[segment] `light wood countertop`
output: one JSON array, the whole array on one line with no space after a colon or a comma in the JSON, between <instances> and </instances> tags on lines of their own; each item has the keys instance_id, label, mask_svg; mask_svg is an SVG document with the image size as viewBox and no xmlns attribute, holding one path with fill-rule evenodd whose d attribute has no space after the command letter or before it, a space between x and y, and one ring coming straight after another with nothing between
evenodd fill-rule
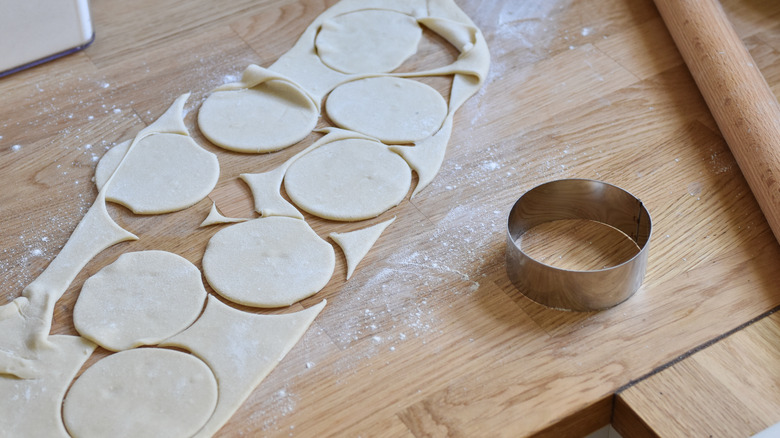
<instances>
[{"instance_id":1,"label":"light wood countertop","mask_svg":"<svg viewBox=\"0 0 780 438\"><path fill-rule=\"evenodd\" d=\"M328 304L301 341L246 401L219 436L464 436L584 435L610 423L615 392L643 378L673 360L780 305L780 249L651 0L549 1L456 1L483 31L492 55L491 71L483 88L458 111L444 164L430 187L370 223L398 216L347 283L343 256L338 252L335 276L321 293L291 307L294 311L327 298ZM274 154L256 156L226 152L208 143L195 124L199 104L213 87L236 80L247 64L270 65L332 1L312 0L150 1L95 0L91 3L97 38L87 50L0 80L0 224L1 305L13 299L53 259L97 194L91 181L97 161L110 146L128 139L161 114L178 95L191 90L185 122L197 142L220 157L221 179L211 196L226 215L249 215L252 200L236 178L240 173L270 170L319 136L313 133L300 144ZM541 183L560 178L592 178L618 185L640 198L652 215L654 228L647 274L641 289L626 302L603 312L575 313L548 309L527 299L511 285L503 268L506 213L520 194ZM219 228L198 228L212 204L207 198L184 212L142 218L114 205L108 210L117 223L142 238L107 249L85 267L56 307L53 333L75 334L71 313L83 281L124 252L145 249L171 250L199 266L207 241ZM780 3L727 0L722 4L776 94L780 86ZM451 59L455 52L439 39L430 38L413 61L422 67ZM306 216L319 235L359 228L364 224L338 224ZM450 89L446 78L425 80L444 94ZM87 366L108 353L99 349Z\"/></svg>"}]
</instances>

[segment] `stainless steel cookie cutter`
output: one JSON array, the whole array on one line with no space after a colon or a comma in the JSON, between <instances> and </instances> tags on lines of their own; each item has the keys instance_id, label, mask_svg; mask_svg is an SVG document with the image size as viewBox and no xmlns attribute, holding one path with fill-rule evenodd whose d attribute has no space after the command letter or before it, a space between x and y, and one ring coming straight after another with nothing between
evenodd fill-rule
<instances>
[{"instance_id":1,"label":"stainless steel cookie cutter","mask_svg":"<svg viewBox=\"0 0 780 438\"><path fill-rule=\"evenodd\" d=\"M581 311L589 311L609 308L626 300L639 289L645 273L652 227L650 215L640 200L621 188L599 181L584 179L564 179L546 183L529 190L516 201L508 216L506 260L506 267L509 278L524 295L537 302L553 308ZM518 240L528 230L543 223L565 219L588 219L612 226L624 233L637 243L639 250L632 258L618 265L603 269L578 271L557 268L541 263L524 253Z\"/></svg>"}]
</instances>

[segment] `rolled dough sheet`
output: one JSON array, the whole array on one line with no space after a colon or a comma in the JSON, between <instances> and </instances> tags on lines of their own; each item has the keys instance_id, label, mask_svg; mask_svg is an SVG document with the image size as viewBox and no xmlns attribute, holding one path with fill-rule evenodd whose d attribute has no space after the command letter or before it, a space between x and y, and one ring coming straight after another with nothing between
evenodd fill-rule
<instances>
[{"instance_id":1,"label":"rolled dough sheet","mask_svg":"<svg viewBox=\"0 0 780 438\"><path fill-rule=\"evenodd\" d=\"M41 367L37 377L30 379L19 379L5 375L0 375L0 435L10 437L37 437L70 438L63 424L61 410L63 398L71 381L95 348L95 344L76 336L53 335L48 338L52 348L41 349L39 363Z\"/></svg>"},{"instance_id":2,"label":"rolled dough sheet","mask_svg":"<svg viewBox=\"0 0 780 438\"><path fill-rule=\"evenodd\" d=\"M224 425L251 393L296 344L326 304L325 300L316 305L299 312L277 315L257 315L240 311L224 304L210 295L204 314L190 328L166 341L164 345L182 348L190 351L207 363L216 376L218 384L218 402L212 416L195 437L210 437Z\"/></svg>"},{"instance_id":3,"label":"rolled dough sheet","mask_svg":"<svg viewBox=\"0 0 780 438\"><path fill-rule=\"evenodd\" d=\"M214 411L217 401L217 382L210 368L199 358L190 354L162 348L144 348L125 351L108 356L91 366L74 382L65 399L62 410L66 427L73 436L81 438L126 437L192 437L208 420Z\"/></svg>"},{"instance_id":4,"label":"rolled dough sheet","mask_svg":"<svg viewBox=\"0 0 780 438\"><path fill-rule=\"evenodd\" d=\"M202 283L200 271L191 262L175 254L163 251L140 251L122 254L117 260L102 269L85 281L74 308L73 317L76 330L86 338L109 350L120 351L143 345L153 345L178 333L190 325L202 311L207 293Z\"/></svg>"}]
</instances>

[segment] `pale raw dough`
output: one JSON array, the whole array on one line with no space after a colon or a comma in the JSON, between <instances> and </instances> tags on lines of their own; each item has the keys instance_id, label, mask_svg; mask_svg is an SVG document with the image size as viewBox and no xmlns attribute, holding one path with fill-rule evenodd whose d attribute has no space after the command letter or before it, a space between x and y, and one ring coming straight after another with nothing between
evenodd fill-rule
<instances>
[{"instance_id":1,"label":"pale raw dough","mask_svg":"<svg viewBox=\"0 0 780 438\"><path fill-rule=\"evenodd\" d=\"M202 133L213 143L228 150L247 153L258 153L275 151L297 143L310 133L315 126L319 115L319 105L295 84L280 77L272 75L266 70L256 66L250 66L244 74L240 83L228 84L215 90L203 103L198 113L198 123Z\"/></svg>"},{"instance_id":2,"label":"pale raw dough","mask_svg":"<svg viewBox=\"0 0 780 438\"><path fill-rule=\"evenodd\" d=\"M217 208L215 203L212 203L212 206L208 215L200 225L200 227L204 227L214 225L230 223L234 223L243 222L249 220L248 218L230 218L226 217L219 212Z\"/></svg>"},{"instance_id":3,"label":"pale raw dough","mask_svg":"<svg viewBox=\"0 0 780 438\"><path fill-rule=\"evenodd\" d=\"M183 107L189 94L179 97L157 121L139 133L133 141L123 142L110 149L101 159L96 169L95 184L101 191L110 178L111 184L105 194L106 200L124 205L137 214L156 214L182 210L202 200L215 186L219 176L219 163L216 155L201 148L188 134L182 120Z\"/></svg>"},{"instance_id":4,"label":"pale raw dough","mask_svg":"<svg viewBox=\"0 0 780 438\"><path fill-rule=\"evenodd\" d=\"M343 233L332 232L328 236L337 243L342 250L345 256L347 264L347 280L351 277L356 267L374 245L382 233L395 219L395 216L391 219L362 229Z\"/></svg>"},{"instance_id":5,"label":"pale raw dough","mask_svg":"<svg viewBox=\"0 0 780 438\"><path fill-rule=\"evenodd\" d=\"M23 378L30 378L38 376L45 371L47 364L42 362L41 355L43 350L50 348L48 337L51 327L55 304L81 270L93 257L106 248L123 241L137 239L137 237L118 226L109 216L101 192L60 252L41 274L23 290L22 295L10 303L0 307L0 374L8 374Z\"/></svg>"},{"instance_id":6,"label":"pale raw dough","mask_svg":"<svg viewBox=\"0 0 780 438\"><path fill-rule=\"evenodd\" d=\"M37 377L28 379L20 379L0 375L0 435L7 437L29 437L70 438L62 422L61 410L63 398L71 381L95 348L95 344L76 336L53 335L49 337L50 347L40 350L39 362L41 366Z\"/></svg>"},{"instance_id":7,"label":"pale raw dough","mask_svg":"<svg viewBox=\"0 0 780 438\"><path fill-rule=\"evenodd\" d=\"M205 276L212 288L227 299L245 305L259 307L278 307L290 305L321 290L331 278L335 265L335 255L332 246L320 238L303 220L278 216L265 217L230 226L216 233L208 243L202 262Z\"/></svg>"},{"instance_id":8,"label":"pale raw dough","mask_svg":"<svg viewBox=\"0 0 780 438\"><path fill-rule=\"evenodd\" d=\"M98 190L102 190L102 188L117 168L127 152L132 140L127 140L112 147L101 157L96 167L94 181Z\"/></svg>"},{"instance_id":9,"label":"pale raw dough","mask_svg":"<svg viewBox=\"0 0 780 438\"><path fill-rule=\"evenodd\" d=\"M332 68L343 73L380 73L389 72L400 66L405 60L416 52L422 34L422 30L414 17L398 12L387 10L366 9L339 15L323 21L315 41L316 50L323 63ZM354 56L355 52L362 56Z\"/></svg>"},{"instance_id":10,"label":"pale raw dough","mask_svg":"<svg viewBox=\"0 0 780 438\"><path fill-rule=\"evenodd\" d=\"M258 315L239 311L224 304L210 295L205 311L192 327L167 341L165 345L182 348L190 351L207 363L217 378L218 386L218 402L212 416L194 437L210 437L222 427L258 385L297 343L326 304L325 300L302 311L278 315Z\"/></svg>"},{"instance_id":11,"label":"pale raw dough","mask_svg":"<svg viewBox=\"0 0 780 438\"><path fill-rule=\"evenodd\" d=\"M240 178L250 187L254 200L255 210L264 217L273 216L285 216L303 219L303 215L291 204L281 196L280 189L285 173L290 165L300 157L325 144L344 139L353 138L371 139L364 135L336 128L326 128L318 131L327 134L309 146L289 159L284 163L271 171L255 174L241 174Z\"/></svg>"},{"instance_id":12,"label":"pale raw dough","mask_svg":"<svg viewBox=\"0 0 780 438\"><path fill-rule=\"evenodd\" d=\"M325 144L295 160L288 169L284 181L284 186L288 195L297 206L310 213L326 219L345 221L356 221L375 217L401 202L408 192L411 182L411 170L404 160L381 143L364 139L346 139Z\"/></svg>"},{"instance_id":13,"label":"pale raw dough","mask_svg":"<svg viewBox=\"0 0 780 438\"><path fill-rule=\"evenodd\" d=\"M106 199L126 206L137 214L156 214L182 210L196 203L207 196L216 184L219 174L219 164L215 155L199 147L190 137L171 133L157 133L143 138L135 144L131 153L127 154L121 165L116 171L106 194Z\"/></svg>"},{"instance_id":14,"label":"pale raw dough","mask_svg":"<svg viewBox=\"0 0 780 438\"><path fill-rule=\"evenodd\" d=\"M356 80L339 86L329 94L326 109L328 116L336 125L374 137L386 143L410 143L429 137L440 129L448 113L447 105L442 96L434 89L420 82L408 79L389 77L377 77Z\"/></svg>"},{"instance_id":15,"label":"pale raw dough","mask_svg":"<svg viewBox=\"0 0 780 438\"><path fill-rule=\"evenodd\" d=\"M190 354L161 348L145 348L125 351L108 356L90 367L74 382L65 399L63 406L63 417L68 431L75 437L83 438L96 437L190 437L201 429L211 416L217 403L217 382L211 369L200 359Z\"/></svg>"},{"instance_id":16,"label":"pale raw dough","mask_svg":"<svg viewBox=\"0 0 780 438\"><path fill-rule=\"evenodd\" d=\"M452 128L452 118L448 117L443 128L433 136L416 143L414 147L394 145L388 149L399 154L418 175L418 182L411 196L412 198L430 183L434 178L438 172L444 160L445 155Z\"/></svg>"},{"instance_id":17,"label":"pale raw dough","mask_svg":"<svg viewBox=\"0 0 780 438\"><path fill-rule=\"evenodd\" d=\"M86 338L109 350L120 351L143 345L153 345L185 329L197 318L203 308L207 293L202 283L200 271L189 261L175 254L163 251L142 251L122 254L118 259L85 281L73 311L74 324L77 331Z\"/></svg>"}]
</instances>

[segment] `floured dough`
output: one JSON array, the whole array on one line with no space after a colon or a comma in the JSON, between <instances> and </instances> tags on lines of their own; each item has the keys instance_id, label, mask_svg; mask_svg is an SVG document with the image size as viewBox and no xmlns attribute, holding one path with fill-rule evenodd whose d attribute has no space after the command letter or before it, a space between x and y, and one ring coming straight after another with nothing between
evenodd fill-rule
<instances>
[{"instance_id":1,"label":"floured dough","mask_svg":"<svg viewBox=\"0 0 780 438\"><path fill-rule=\"evenodd\" d=\"M112 147L101 157L96 167L94 181L98 189L101 190L105 183L112 175L127 152L132 140L127 140Z\"/></svg>"},{"instance_id":2,"label":"floured dough","mask_svg":"<svg viewBox=\"0 0 780 438\"><path fill-rule=\"evenodd\" d=\"M49 337L51 348L42 349L39 361L41 368L37 377L29 379L19 379L0 375L0 435L8 437L29 437L70 438L62 422L61 407L62 401L70 382L95 348L95 344L76 336L55 335Z\"/></svg>"},{"instance_id":3,"label":"floured dough","mask_svg":"<svg viewBox=\"0 0 780 438\"><path fill-rule=\"evenodd\" d=\"M342 250L345 256L347 264L347 280L351 277L356 267L369 251L385 229L395 220L395 216L391 219L369 227L349 232L341 233L334 232L329 234L329 237L337 243Z\"/></svg>"},{"instance_id":4,"label":"floured dough","mask_svg":"<svg viewBox=\"0 0 780 438\"><path fill-rule=\"evenodd\" d=\"M178 134L166 133L156 133L140 140L126 157L116 172L106 195L106 200L122 204L138 214L154 214L175 211L189 207L207 196L216 184L219 174L219 164L215 155L199 147L190 137Z\"/></svg>"},{"instance_id":5,"label":"floured dough","mask_svg":"<svg viewBox=\"0 0 780 438\"><path fill-rule=\"evenodd\" d=\"M118 259L85 281L73 311L74 324L77 331L83 336L112 351L124 350L143 345L153 345L183 330L195 320L202 310L207 294L201 280L200 271L189 261L175 254L163 251L142 251L122 254Z\"/></svg>"},{"instance_id":6,"label":"floured dough","mask_svg":"<svg viewBox=\"0 0 780 438\"><path fill-rule=\"evenodd\" d=\"M279 315L256 315L233 309L210 295L205 311L192 327L167 341L165 345L182 348L190 351L207 363L216 376L218 384L218 403L210 419L195 436L200 437L210 437L222 427L250 394L296 344L326 304L325 300L303 311Z\"/></svg>"},{"instance_id":7,"label":"floured dough","mask_svg":"<svg viewBox=\"0 0 780 438\"><path fill-rule=\"evenodd\" d=\"M386 143L409 143L429 137L439 130L448 113L448 107L442 96L434 89L420 82L408 79L389 77L375 77L362 79L340 85L329 94L326 109L328 116L336 125L374 137Z\"/></svg>"},{"instance_id":8,"label":"floured dough","mask_svg":"<svg viewBox=\"0 0 780 438\"><path fill-rule=\"evenodd\" d=\"M292 163L287 171L284 182L285 189L288 195L297 206L310 213L326 219L346 221L355 221L375 217L401 202L408 192L411 182L411 170L404 160L379 142L362 139L346 139L326 144L304 155Z\"/></svg>"},{"instance_id":9,"label":"floured dough","mask_svg":"<svg viewBox=\"0 0 780 438\"><path fill-rule=\"evenodd\" d=\"M212 415L217 401L217 382L210 368L200 359L190 354L161 348L145 348L125 351L108 356L90 367L72 384L63 406L63 417L68 430L74 437L189 437L196 433Z\"/></svg>"},{"instance_id":10,"label":"floured dough","mask_svg":"<svg viewBox=\"0 0 780 438\"><path fill-rule=\"evenodd\" d=\"M281 196L280 189L285 173L291 164L300 157L325 144L344 139L353 138L371 139L364 135L336 128L326 128L318 131L327 134L309 146L289 159L285 163L270 171L256 174L248 173L239 176L249 186L254 199L255 210L264 217L273 216L286 216L303 219L303 215L291 204Z\"/></svg>"},{"instance_id":11,"label":"floured dough","mask_svg":"<svg viewBox=\"0 0 780 438\"><path fill-rule=\"evenodd\" d=\"M217 89L203 102L198 115L198 123L202 133L213 143L226 149L239 152L252 153L270 152L284 148L300 141L315 127L319 114L319 109L316 103L297 86L279 77L267 75L267 70L254 66L247 69L240 83L226 85Z\"/></svg>"},{"instance_id":12,"label":"floured dough","mask_svg":"<svg viewBox=\"0 0 780 438\"><path fill-rule=\"evenodd\" d=\"M202 261L205 277L214 290L229 300L245 305L259 307L278 307L290 305L321 290L331 278L335 265L335 255L332 246L320 238L303 220L278 216L265 217L230 226L216 233L209 242Z\"/></svg>"},{"instance_id":13,"label":"floured dough","mask_svg":"<svg viewBox=\"0 0 780 438\"><path fill-rule=\"evenodd\" d=\"M406 146L390 146L390 150L399 154L418 175L418 182L412 194L412 198L430 183L434 178L438 172L444 160L449 139L452 128L452 118L448 117L443 128L433 136L419 142L414 147Z\"/></svg>"},{"instance_id":14,"label":"floured dough","mask_svg":"<svg viewBox=\"0 0 780 438\"><path fill-rule=\"evenodd\" d=\"M8 374L24 378L38 377L48 366L41 359L43 350L50 348L48 337L50 330L56 301L62 296L78 273L93 257L106 248L123 241L137 239L137 237L118 226L107 213L104 200L99 192L98 198L86 213L61 251L40 275L22 291L22 296L0 308L0 374Z\"/></svg>"},{"instance_id":15,"label":"floured dough","mask_svg":"<svg viewBox=\"0 0 780 438\"><path fill-rule=\"evenodd\" d=\"M154 214L176 211L189 207L207 196L216 184L219 174L219 163L216 156L197 145L189 135L181 120L184 104L190 94L185 94L177 99L157 121L139 133L134 140L121 143L108 150L96 167L95 182L100 191L111 178L111 185L105 194L106 200L124 205L137 214ZM132 153L128 153L132 146Z\"/></svg>"},{"instance_id":16,"label":"floured dough","mask_svg":"<svg viewBox=\"0 0 780 438\"><path fill-rule=\"evenodd\" d=\"M315 41L316 50L323 63L332 68L343 73L380 73L389 72L397 68L410 56L416 53L422 31L415 18L399 12L387 10L365 9L336 16L323 21Z\"/></svg>"},{"instance_id":17,"label":"floured dough","mask_svg":"<svg viewBox=\"0 0 780 438\"><path fill-rule=\"evenodd\" d=\"M208 215L200 225L200 227L204 227L214 225L230 223L234 223L243 222L250 219L244 218L229 218L222 215L218 210L215 203L212 203L212 206Z\"/></svg>"}]
</instances>

